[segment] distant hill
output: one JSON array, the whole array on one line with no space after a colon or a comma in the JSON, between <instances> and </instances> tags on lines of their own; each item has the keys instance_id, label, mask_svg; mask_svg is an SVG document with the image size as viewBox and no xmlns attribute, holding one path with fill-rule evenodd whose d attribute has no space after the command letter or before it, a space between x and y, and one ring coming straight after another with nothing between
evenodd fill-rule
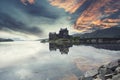
<instances>
[{"instance_id":1,"label":"distant hill","mask_svg":"<svg viewBox=\"0 0 120 80\"><path fill-rule=\"evenodd\" d=\"M15 40L9 39L0 38L0 42L8 42L13 41Z\"/></svg>"},{"instance_id":2,"label":"distant hill","mask_svg":"<svg viewBox=\"0 0 120 80\"><path fill-rule=\"evenodd\" d=\"M85 38L120 38L120 27L111 27L113 28L109 28L95 31L90 33L80 34L75 34L72 36L76 37L74 36Z\"/></svg>"}]
</instances>

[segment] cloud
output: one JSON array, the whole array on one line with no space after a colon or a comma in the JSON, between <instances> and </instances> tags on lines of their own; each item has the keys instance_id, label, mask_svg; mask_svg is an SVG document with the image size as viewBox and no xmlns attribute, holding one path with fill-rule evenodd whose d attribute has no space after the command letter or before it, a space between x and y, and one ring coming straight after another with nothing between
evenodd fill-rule
<instances>
[{"instance_id":1,"label":"cloud","mask_svg":"<svg viewBox=\"0 0 120 80\"><path fill-rule=\"evenodd\" d=\"M21 0L2 0L0 3L0 14L1 20L0 18L1 22L0 25L3 25L1 26L0 27L2 30L6 28L8 28L17 32L27 33L29 35L33 34L34 35L38 35L42 33L40 32L46 33L46 31L50 31L49 32L51 31L47 30L52 28L52 31L54 27L60 28L61 26L62 25L60 19L62 19L62 23L65 22L66 19L64 19L68 16L68 12L67 14L63 9L58 9L57 7L51 6L47 0L41 0L43 1L37 0L36 1L34 4L30 4L28 0L23 0L28 4L26 5L22 4ZM7 24L5 24L5 21L7 21ZM6 7L6 5L8 6L10 7ZM57 25L57 24L61 24L61 25Z\"/></svg>"},{"instance_id":2,"label":"cloud","mask_svg":"<svg viewBox=\"0 0 120 80\"><path fill-rule=\"evenodd\" d=\"M96 29L100 29L107 28L118 25L120 24L120 18L119 20L120 10L119 8L120 6L118 3L120 3L119 1L107 0L41 0L43 1L37 0L2 0L0 4L0 8L1 10L0 12L2 12L8 15L14 19L15 20L17 25L19 24L20 25L26 27L24 30L20 26L17 28L17 32L19 28L20 29L19 31L23 30L24 33L32 32L34 33L31 33L36 35L37 31L42 29L42 32L48 31L50 32L51 29L55 28L59 28L62 26L66 27L66 25L70 27L72 23L72 27L82 32L85 31ZM14 29L11 27L10 29L16 30L16 28ZM10 7L6 7L7 4ZM67 25L62 23L66 23L67 21ZM48 30L46 29L50 29L50 30ZM23 2L24 4L21 3ZM26 4L28 5L23 5Z\"/></svg>"},{"instance_id":3,"label":"cloud","mask_svg":"<svg viewBox=\"0 0 120 80\"><path fill-rule=\"evenodd\" d=\"M29 27L27 24L23 23L20 21L18 21L9 15L4 13L0 13L0 28L1 30L6 28L16 31L28 34L40 35L42 31L37 27L36 27L32 26L34 27Z\"/></svg>"},{"instance_id":4,"label":"cloud","mask_svg":"<svg viewBox=\"0 0 120 80\"><path fill-rule=\"evenodd\" d=\"M18 78L22 80L25 80L33 77L33 74L30 70L22 69L15 72L15 73Z\"/></svg>"},{"instance_id":5,"label":"cloud","mask_svg":"<svg viewBox=\"0 0 120 80\"><path fill-rule=\"evenodd\" d=\"M66 11L72 13L74 13L86 0L47 0L49 1L51 5L56 6L58 6L60 8L64 8L65 10Z\"/></svg>"},{"instance_id":6,"label":"cloud","mask_svg":"<svg viewBox=\"0 0 120 80\"><path fill-rule=\"evenodd\" d=\"M27 5L27 2L31 4L34 4L35 2L35 0L21 0L22 3L26 5Z\"/></svg>"},{"instance_id":7,"label":"cloud","mask_svg":"<svg viewBox=\"0 0 120 80\"><path fill-rule=\"evenodd\" d=\"M27 13L28 14L29 14L33 16L39 17L40 16L52 19L56 19L55 20L59 18L64 15L65 15L65 11L64 13L62 9L59 9L55 7L51 6L47 0L43 0L43 1L36 0L36 3L35 0L23 0L21 1L30 2L30 1L35 3L31 5L32 4L27 4L26 6L19 4L18 5L19 9L23 10L22 11Z\"/></svg>"},{"instance_id":8,"label":"cloud","mask_svg":"<svg viewBox=\"0 0 120 80\"><path fill-rule=\"evenodd\" d=\"M58 8L62 8L65 9L65 11L69 12L69 13L75 14L75 16L71 16L74 18L76 16L76 20L74 21L74 26L73 26L76 29L81 31L87 31L87 30L90 30L93 29L95 27L97 28L98 27L98 29L109 28L114 26L119 25L120 21L119 17L116 16L120 16L119 10L120 11L120 1L118 0L115 1L114 0L64 0L64 3L63 0L49 0L50 4L54 6L57 6ZM117 17L115 20L113 20L114 18L111 18L111 16ZM77 14L77 17L76 14ZM116 13L117 13L117 14Z\"/></svg>"},{"instance_id":9,"label":"cloud","mask_svg":"<svg viewBox=\"0 0 120 80\"><path fill-rule=\"evenodd\" d=\"M112 27L118 25L119 22L118 21L120 20L118 17L119 20L114 20L108 17L114 13L118 12L119 10L119 8L115 6L118 6L115 4L120 2L116 1L118 2L114 2L111 0L100 0L98 1L97 1L91 4L79 17L76 21L75 26L76 29L81 30L81 29L84 30L88 30L92 28L93 27L107 28ZM117 16L119 15L114 15ZM115 7L117 8L114 8Z\"/></svg>"}]
</instances>

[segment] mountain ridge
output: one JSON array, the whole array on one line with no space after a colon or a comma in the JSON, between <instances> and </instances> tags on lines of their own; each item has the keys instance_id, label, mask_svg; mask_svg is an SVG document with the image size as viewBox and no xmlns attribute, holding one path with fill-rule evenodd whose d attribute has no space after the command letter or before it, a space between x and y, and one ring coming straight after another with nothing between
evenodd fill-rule
<instances>
[{"instance_id":1,"label":"mountain ridge","mask_svg":"<svg viewBox=\"0 0 120 80\"><path fill-rule=\"evenodd\" d=\"M79 34L73 34L73 37L77 37L86 38L120 38L120 27L116 26L118 27L113 27L105 29L97 30L93 32L89 33Z\"/></svg>"}]
</instances>

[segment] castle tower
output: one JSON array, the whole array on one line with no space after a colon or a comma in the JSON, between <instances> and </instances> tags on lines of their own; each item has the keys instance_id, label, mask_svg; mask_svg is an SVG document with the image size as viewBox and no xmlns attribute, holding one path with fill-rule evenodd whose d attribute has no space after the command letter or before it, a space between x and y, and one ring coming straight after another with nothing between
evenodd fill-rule
<instances>
[{"instance_id":1,"label":"castle tower","mask_svg":"<svg viewBox=\"0 0 120 80\"><path fill-rule=\"evenodd\" d=\"M62 38L68 38L69 35L68 32L67 28L63 29L60 29L59 33L59 37Z\"/></svg>"}]
</instances>

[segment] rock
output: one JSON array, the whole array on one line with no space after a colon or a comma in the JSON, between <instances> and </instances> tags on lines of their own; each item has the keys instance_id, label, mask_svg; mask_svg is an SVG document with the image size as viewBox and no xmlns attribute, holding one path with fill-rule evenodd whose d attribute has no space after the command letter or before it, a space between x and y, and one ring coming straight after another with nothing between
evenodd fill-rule
<instances>
[{"instance_id":1,"label":"rock","mask_svg":"<svg viewBox=\"0 0 120 80\"><path fill-rule=\"evenodd\" d=\"M117 67L115 71L117 72L115 73L120 73L120 67Z\"/></svg>"},{"instance_id":2,"label":"rock","mask_svg":"<svg viewBox=\"0 0 120 80\"><path fill-rule=\"evenodd\" d=\"M84 76L85 77L93 77L98 74L98 69L93 69L88 71L87 71Z\"/></svg>"},{"instance_id":3,"label":"rock","mask_svg":"<svg viewBox=\"0 0 120 80\"><path fill-rule=\"evenodd\" d=\"M120 80L120 74L113 76L112 80Z\"/></svg>"},{"instance_id":4,"label":"rock","mask_svg":"<svg viewBox=\"0 0 120 80\"><path fill-rule=\"evenodd\" d=\"M103 65L97 69L93 69L88 71L83 75L85 76L83 76L78 80L120 80L120 58L119 60L113 61L107 65Z\"/></svg>"},{"instance_id":5,"label":"rock","mask_svg":"<svg viewBox=\"0 0 120 80\"><path fill-rule=\"evenodd\" d=\"M83 80L85 78L82 76L80 76L79 80Z\"/></svg>"},{"instance_id":6,"label":"rock","mask_svg":"<svg viewBox=\"0 0 120 80\"><path fill-rule=\"evenodd\" d=\"M113 61L107 65L107 68L113 69L119 66L120 64L120 60L117 60Z\"/></svg>"},{"instance_id":7,"label":"rock","mask_svg":"<svg viewBox=\"0 0 120 80\"><path fill-rule=\"evenodd\" d=\"M106 74L105 77L105 79L112 79L113 75L114 74Z\"/></svg>"},{"instance_id":8,"label":"rock","mask_svg":"<svg viewBox=\"0 0 120 80\"><path fill-rule=\"evenodd\" d=\"M93 78L91 77L86 77L82 80L93 80Z\"/></svg>"},{"instance_id":9,"label":"rock","mask_svg":"<svg viewBox=\"0 0 120 80\"><path fill-rule=\"evenodd\" d=\"M99 75L99 78L103 80L105 80L105 75L107 72L107 68L105 66L101 66L98 71Z\"/></svg>"},{"instance_id":10,"label":"rock","mask_svg":"<svg viewBox=\"0 0 120 80\"><path fill-rule=\"evenodd\" d=\"M92 79L95 80L102 80L98 74L96 77L97 78Z\"/></svg>"}]
</instances>

